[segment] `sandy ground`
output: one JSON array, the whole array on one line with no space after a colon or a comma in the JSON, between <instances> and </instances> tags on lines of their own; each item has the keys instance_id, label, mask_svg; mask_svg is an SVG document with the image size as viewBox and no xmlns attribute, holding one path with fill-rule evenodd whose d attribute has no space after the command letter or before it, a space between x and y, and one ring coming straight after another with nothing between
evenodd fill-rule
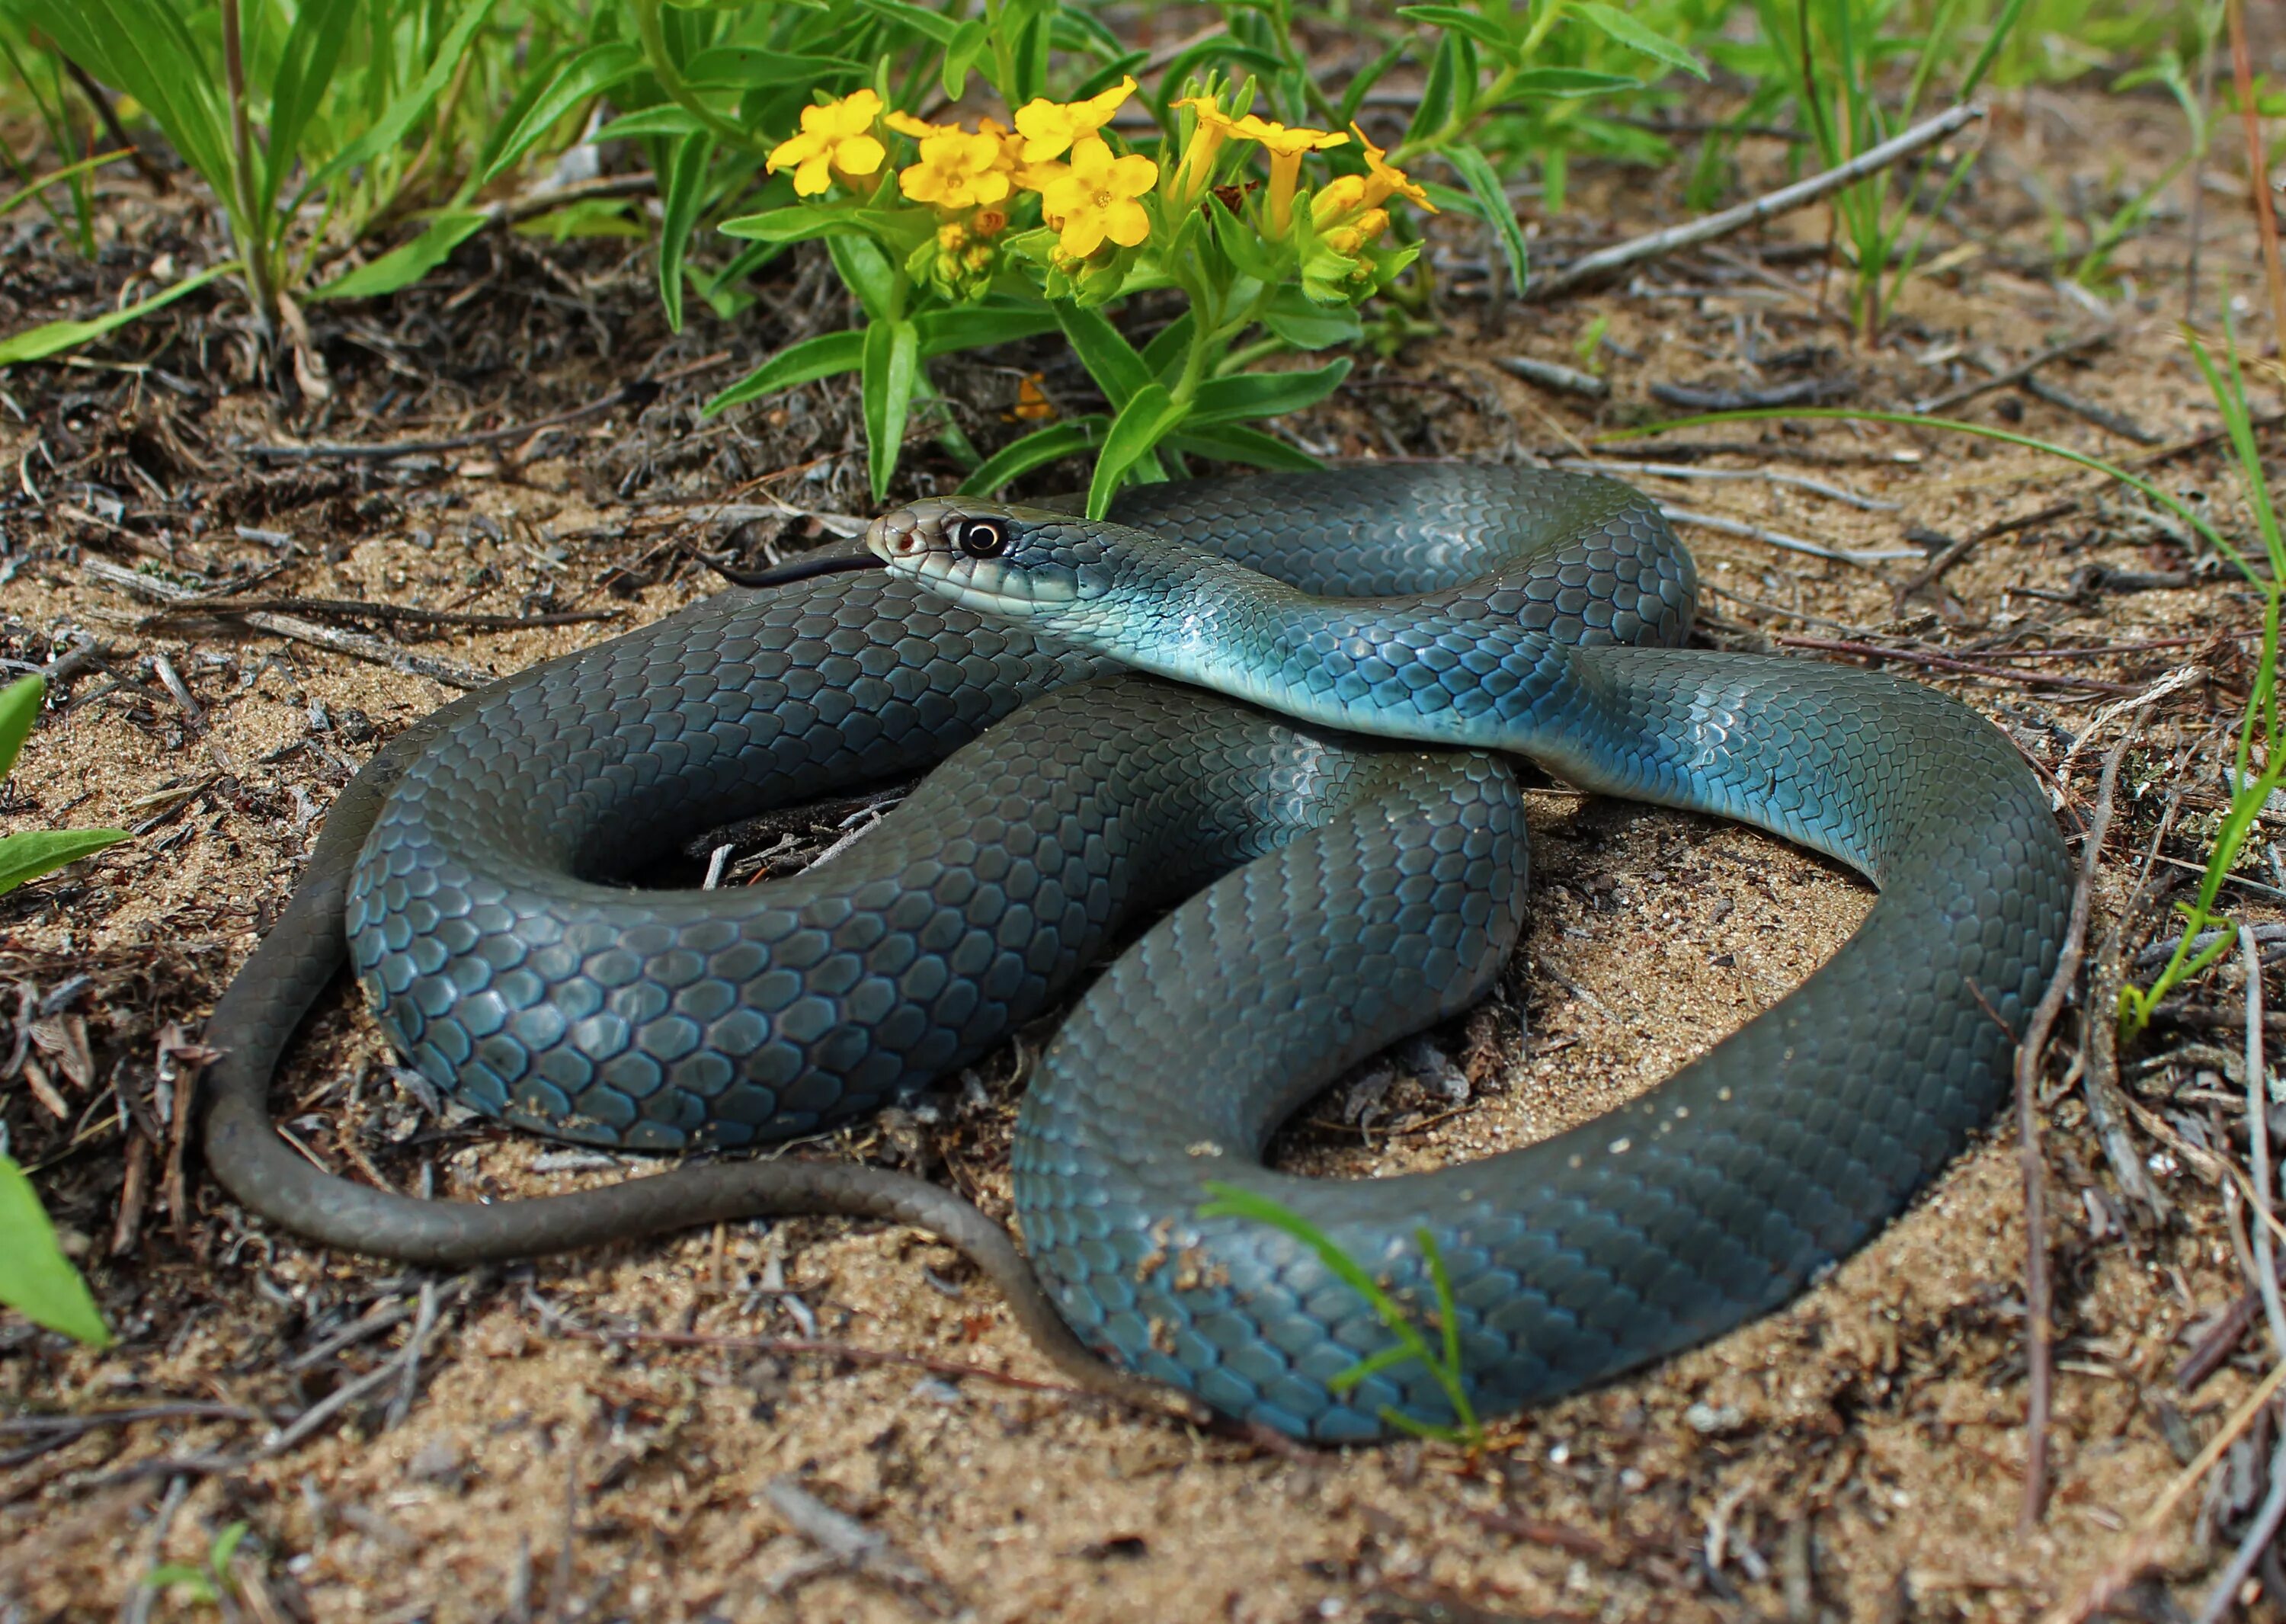
<instances>
[{"instance_id":1,"label":"sandy ground","mask_svg":"<svg viewBox=\"0 0 2286 1624\"><path fill-rule=\"evenodd\" d=\"M605 608L637 624L705 595L708 579L677 549L723 540L706 503L752 487L820 511L851 510L863 474L847 394L819 388L722 427L698 424L695 403L784 333L665 339L642 298L647 266L565 255L570 313L528 296L532 250L485 248L400 327L355 313L323 339L340 399L290 420L244 374L226 306L194 317L147 372L20 368L0 406L4 655L37 663L80 628L110 652L67 682L0 800L0 826L139 825L137 840L0 903L0 1014L16 1053L0 1116L87 1268L121 1344L100 1355L1 1320L0 1619L196 1613L193 1590L138 1594L154 1562L201 1563L221 1530L244 1523L229 1605L256 1619L2029 1619L2132 1555L2117 1616L2165 1618L2197 1601L2258 1486L2259 1436L2135 1549L2141 1519L2263 1370L2258 1330L2206 1380L2179 1384L2177 1362L2243 1289L2205 1147L2230 1155L2221 1036L2170 1028L2126 1060L2140 1134L2176 1212L2162 1224L2123 1202L2072 1081L2079 1020L2068 1014L2043 1098L2059 1305L2053 1502L2036 1530L2017 1529L2026 1419L2023 1194L2014 1135L1998 1128L1878 1240L1786 1311L1625 1381L1498 1424L1483 1453L1416 1444L1320 1454L1202 1433L1069 1394L950 1249L915 1234L816 1219L760 1224L437 1281L306 1247L245 1219L195 1165L168 1177L179 1100L163 1031L195 1025L289 890L328 799L381 739L453 696L439 682L215 622L154 622L84 565L161 562L201 582L280 566L261 591L502 612ZM2162 106L2034 93L2004 113L1983 179L1880 350L1818 313L1818 272L1773 250L1767 276L1723 279L1719 260L1657 266L1620 291L1496 313L1454 272L1444 337L1415 344L1291 429L1338 456L1556 454L1601 428L1671 414L1648 386L1753 387L1801 375L1855 376L1861 404L1908 402L2099 329L2109 345L2042 375L2172 445L2214 422L2174 323L2190 196L2117 256L2128 284L2088 299L2053 286L2017 174L2098 188L2163 161L2176 136ZM2099 925L2124 896L2178 777L2192 784L2161 855L2195 862L2220 803L2216 771L2247 663L2219 635L2256 625L2259 599L2219 574L2175 590L2102 591L2085 572L2181 572L2188 555L2139 507L2049 461L1919 430L1790 423L1702 463L1822 479L1895 508L1858 508L1800 486L1645 480L1676 505L1852 548L1897 548L1912 525L1952 538L2071 499L2071 511L1973 548L1935 590L1899 602L1914 561L1856 568L1698 528L1709 642L1873 638L1899 650L2187 643L2026 669L2094 690L1913 671L1977 705L2067 788L2072 827L2093 793L2101 710L2187 665L2203 672L2148 709L2100 887ZM1863 918L1871 892L1846 872L1738 829L1549 788L1534 792L1534 920L1499 995L1433 1036L1470 1081L1464 1107L1416 1079L1328 1095L1277 1147L1285 1165L1351 1178L1440 1164L1526 1143L1624 1100L1785 995ZM394 1085L377 1032L345 992L330 998L279 1084L277 1114L327 1166L441 1196L497 1198L624 1176L627 1168L425 1110ZM810 1148L934 1171L1005 1216L1013 1103L1046 1026L909 1112ZM380 440L533 418L602 393L631 357L698 370L660 397L511 457L488 447L380 469L255 469L234 448L287 437ZM1536 392L1488 363L1510 353L1564 360L1596 312L1610 314L1608 406ZM412 652L502 674L621 628L594 623L410 642ZM2049 403L2003 391L1961 409L2109 455L2138 447ZM2243 204L2205 200L2205 286L2259 296ZM1646 227L1665 191L1618 173L1585 177L1578 218ZM2243 535L2245 512L2211 448L2154 465ZM187 228L126 200L114 264L141 262ZM2 327L82 305L17 269L0 282ZM985 433L1032 364L1021 356L965 380ZM422 332L455 334L479 351L447 375L407 376ZM160 1410L56 1439L35 1417ZM1812 211L1761 244L1823 240ZM918 448L906 491L950 475ZM818 296L809 272L772 319Z\"/></svg>"}]
</instances>

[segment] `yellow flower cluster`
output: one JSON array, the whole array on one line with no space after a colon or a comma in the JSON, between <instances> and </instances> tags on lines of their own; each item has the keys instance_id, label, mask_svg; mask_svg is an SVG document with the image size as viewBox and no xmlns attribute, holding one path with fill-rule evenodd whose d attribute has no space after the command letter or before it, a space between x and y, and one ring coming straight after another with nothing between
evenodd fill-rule
<instances>
[{"instance_id":1,"label":"yellow flower cluster","mask_svg":"<svg viewBox=\"0 0 2286 1624\"><path fill-rule=\"evenodd\" d=\"M1152 222L1142 200L1162 183L1159 164L1139 154L1116 154L1100 132L1138 88L1132 76L1090 99L1064 104L1037 98L1015 112L1013 130L985 117L974 130L885 110L878 93L867 89L801 112L800 130L768 154L769 172L791 169L798 196L822 196L837 177L852 185L879 174L887 152L874 129L880 123L918 143L918 160L897 172L903 195L940 214L939 248L981 272L989 261L989 240L1006 226L1008 201L1019 192L1036 193L1063 256L1084 260L1108 242L1129 248L1147 240ZM1174 212L1195 207L1207 188L1221 150L1232 138L1256 142L1271 162L1263 224L1273 238L1290 233L1304 156L1358 142L1367 159L1367 174L1336 177L1310 201L1311 225L1336 252L1353 256L1379 238L1390 223L1384 201L1396 195L1434 212L1426 194L1353 125L1349 134L1286 126L1252 114L1233 117L1212 95L1178 101L1194 114L1194 130L1164 191L1164 203Z\"/></svg>"}]
</instances>

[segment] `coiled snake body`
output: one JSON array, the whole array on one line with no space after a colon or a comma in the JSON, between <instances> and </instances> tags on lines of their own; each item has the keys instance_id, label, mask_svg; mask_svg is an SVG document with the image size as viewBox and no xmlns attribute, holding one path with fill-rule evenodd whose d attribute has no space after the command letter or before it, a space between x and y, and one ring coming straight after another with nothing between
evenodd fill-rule
<instances>
[{"instance_id":1,"label":"coiled snake body","mask_svg":"<svg viewBox=\"0 0 2286 1624\"><path fill-rule=\"evenodd\" d=\"M1449 1273L1466 1381L1483 1411L1550 1397L1701 1339L1778 1304L1890 1218L1995 1107L2018 1023L2053 970L2069 895L2068 863L2041 792L2005 738L1953 700L1889 677L1820 664L1682 650L1696 586L1689 558L1644 498L1612 481L1534 470L1422 466L1143 487L1105 525L1026 508L928 501L877 521L868 543L889 569L738 592L469 696L392 742L337 801L295 902L217 1009L209 1162L240 1201L289 1227L351 1250L441 1265L535 1254L755 1211L854 1210L922 1224L967 1249L1009 1292L1023 1327L1076 1369L1100 1353L1232 1415L1330 1441L1453 1416L1431 1373L1400 1359L1352 1385L1337 1378L1392 1341L1370 1305L1301 1243L1253 1221L1199 1216L1211 1181L1265 1193L1320 1228L1417 1313L1434 1302L1417 1234L1427 1229ZM1435 1173L1327 1185L1265 1171L1258 1152L1277 1123L1348 1063L1475 1000L1519 932L1526 874L1520 793L1496 751L1528 754L1584 788L1744 819L1866 871L1882 894L1860 932L1795 993L1626 1108L1527 1149ZM527 1127L588 1142L673 1151L787 1137L898 1098L982 1052L1057 997L1138 913L1180 901L1090 987L1039 1065L1020 1120L1013 1169L1021 1228L1054 1312L1000 1230L944 1193L894 1174L808 1162L712 1162L582 1194L489 1207L413 1201L315 1173L279 1142L263 1108L268 1076L299 1018L348 952L376 1014L414 1066L467 1103ZM866 840L796 878L729 892L630 892L609 881L666 843L754 810L907 776L951 756Z\"/></svg>"}]
</instances>

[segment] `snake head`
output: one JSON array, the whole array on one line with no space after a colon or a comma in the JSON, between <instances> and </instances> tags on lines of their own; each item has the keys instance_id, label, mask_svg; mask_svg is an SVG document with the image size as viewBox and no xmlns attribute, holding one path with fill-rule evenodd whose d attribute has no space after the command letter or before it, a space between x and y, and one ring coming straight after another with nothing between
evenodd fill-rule
<instances>
[{"instance_id":1,"label":"snake head","mask_svg":"<svg viewBox=\"0 0 2286 1624\"><path fill-rule=\"evenodd\" d=\"M866 532L866 546L891 572L969 609L1001 617L1038 621L1051 619L1110 595L1120 581L1123 556L1118 542L1129 532L1108 524L1090 524L1071 515L958 498L924 500L882 516Z\"/></svg>"}]
</instances>

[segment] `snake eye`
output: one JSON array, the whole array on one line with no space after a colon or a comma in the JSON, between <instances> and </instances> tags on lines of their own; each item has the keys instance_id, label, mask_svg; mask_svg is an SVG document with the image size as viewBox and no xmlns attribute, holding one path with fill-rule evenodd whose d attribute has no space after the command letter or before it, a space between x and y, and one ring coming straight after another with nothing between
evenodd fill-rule
<instances>
[{"instance_id":1,"label":"snake eye","mask_svg":"<svg viewBox=\"0 0 2286 1624\"><path fill-rule=\"evenodd\" d=\"M1009 538L1006 525L998 519L980 517L955 521L949 538L961 552L971 558L984 559L1000 556L1006 548Z\"/></svg>"}]
</instances>

